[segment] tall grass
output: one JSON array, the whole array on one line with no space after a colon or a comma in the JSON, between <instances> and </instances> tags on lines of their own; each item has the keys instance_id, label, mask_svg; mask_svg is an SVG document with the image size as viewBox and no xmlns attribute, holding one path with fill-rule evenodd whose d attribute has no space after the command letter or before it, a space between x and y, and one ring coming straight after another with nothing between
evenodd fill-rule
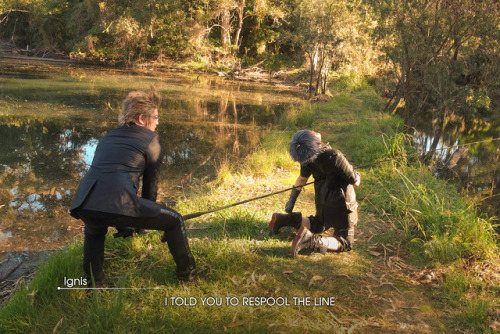
<instances>
[{"instance_id":1,"label":"tall grass","mask_svg":"<svg viewBox=\"0 0 500 334\"><path fill-rule=\"evenodd\" d=\"M408 237L419 245L424 254L432 261L447 263L462 258L486 259L493 255L497 247L494 232L491 221L478 217L472 206L465 204L462 200L457 198L452 201L446 196L444 191L437 189L432 189L423 184L418 184L410 179L411 174L404 175L400 170L394 169L406 189L398 196L392 196L395 207L394 211Z\"/></svg>"},{"instance_id":2,"label":"tall grass","mask_svg":"<svg viewBox=\"0 0 500 334\"><path fill-rule=\"evenodd\" d=\"M421 165L410 145L410 137L402 133L396 133L389 136L384 134L382 138L386 153L383 160L392 159L383 163L370 176L367 183L374 184L371 188L374 192L364 195L370 198L372 204L381 215L392 213L388 218L392 221L393 226L402 230L414 251L416 257L424 256L428 261L438 263L448 263L462 258L475 259L487 259L492 257L498 249L496 235L492 225L492 220L479 217L473 204L465 202L454 187L434 177L429 167Z\"/></svg>"},{"instance_id":3,"label":"tall grass","mask_svg":"<svg viewBox=\"0 0 500 334\"><path fill-rule=\"evenodd\" d=\"M282 212L288 196L284 193L186 221L192 251L199 267L206 275L205 279L184 285L175 280L175 265L166 245L161 244L159 231L128 239L114 239L109 235L106 241L105 268L107 286L146 289L98 291L57 290L65 278L83 276L81 265L82 241L73 243L42 266L29 286L21 287L9 302L0 309L0 331L27 332L107 333L152 332L215 332L226 331L259 333L278 332L296 333L311 332L352 332L358 329L369 331L369 324L382 319L379 306L366 295L367 272L373 273L373 259L367 253L367 247L374 242L402 243L420 262L415 261L414 265L426 266L444 263L452 268L442 283L439 296L454 328L485 330L485 316L496 306L491 293L471 275L460 276L461 260L495 259L496 245L489 221L476 216L475 209L459 198L454 188L434 178L429 170L410 157L412 153L405 136L399 132L401 121L378 113L379 106L372 89L362 80L356 80L356 86L345 93L336 94L330 103L311 106L302 112L298 110L280 120L280 128L272 131L259 145L256 151L238 167L221 163L217 180L189 189L189 193L180 195L175 209L183 213L203 211L283 189L294 182L299 170L288 154L288 144L294 132L305 127L319 131L332 147L340 148L354 166L401 156L408 158L383 162L361 170L362 186L357 189L360 217L359 229L366 235L373 231L365 219L369 214L388 222L393 229L376 234L354 251L340 254L301 256L299 260L291 259L288 254L293 234L288 231L275 235L269 235L267 223L273 212ZM284 297L317 297L334 296L339 301L335 307L204 306L200 299L211 296L240 298L247 296ZM306 188L295 206L305 214L314 214L314 193ZM197 306L182 306L165 305L165 297L196 298ZM385 293L384 286L372 286L373 292Z\"/></svg>"}]
</instances>

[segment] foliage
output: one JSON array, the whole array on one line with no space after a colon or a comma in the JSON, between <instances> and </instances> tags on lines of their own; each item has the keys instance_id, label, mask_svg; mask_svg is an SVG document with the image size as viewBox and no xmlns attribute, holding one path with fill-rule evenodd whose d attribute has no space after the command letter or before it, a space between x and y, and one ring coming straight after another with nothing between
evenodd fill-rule
<instances>
[{"instance_id":1,"label":"foliage","mask_svg":"<svg viewBox=\"0 0 500 334\"><path fill-rule=\"evenodd\" d=\"M164 56L177 58L192 55L202 58L206 56L211 63L217 61L212 56L231 55L238 54L242 44L250 48L274 38L267 30L266 22L278 19L282 14L273 1L229 0L223 2L206 0L194 1L186 3L174 0L144 0L132 2L121 0L104 1L86 0L77 2L58 0L40 0L36 1L8 0L0 8L0 23L3 27L1 36L4 40L11 39L17 47L35 49L37 55L65 53L88 59L112 60L129 63L133 61L158 58L161 62ZM253 45L243 42L252 30L263 31L260 39L253 35Z\"/></svg>"},{"instance_id":2,"label":"foliage","mask_svg":"<svg viewBox=\"0 0 500 334\"><path fill-rule=\"evenodd\" d=\"M312 66L312 74L318 73L317 90L325 91L328 71L346 65L353 68L373 57L366 57L370 50L365 34L369 25L362 22L371 22L360 2L317 0L313 2L293 0L198 0L187 2L175 0L144 0L133 2L118 0L105 1L85 0L77 2L60 0L6 0L0 8L1 39L9 40L18 48L39 56L70 55L75 58L129 63L146 60L158 60L162 62L168 57L177 59L186 58L210 66L217 64L237 70L241 65L241 61L251 63L256 59L266 59L271 56L280 59L292 58L294 62L302 61L302 53L306 54Z\"/></svg>"},{"instance_id":3,"label":"foliage","mask_svg":"<svg viewBox=\"0 0 500 334\"><path fill-rule=\"evenodd\" d=\"M390 112L402 104L407 115L429 114L436 124L434 141L431 146L431 151L435 149L438 140L450 116L457 115L471 117L478 111L483 111L489 108L488 88L495 84L500 68L498 64L500 27L499 5L498 1L473 1L469 0L451 1L432 0L428 1L409 0L401 1L386 0L384 1L370 1L379 25L374 30L374 36L382 45L383 50L393 67L393 76L398 82L391 100Z\"/></svg>"},{"instance_id":4,"label":"foliage","mask_svg":"<svg viewBox=\"0 0 500 334\"><path fill-rule=\"evenodd\" d=\"M304 53L307 60L307 68L309 75L309 95L326 94L331 71L341 71L350 66L356 67L362 65L360 59L354 60L355 54L354 50L364 48L365 55L370 52L369 45L364 44L360 35L365 28L369 25L370 19L361 15L363 7L359 2L331 0L317 0L313 1L295 1L288 18L285 28L280 31L283 39Z\"/></svg>"}]
</instances>

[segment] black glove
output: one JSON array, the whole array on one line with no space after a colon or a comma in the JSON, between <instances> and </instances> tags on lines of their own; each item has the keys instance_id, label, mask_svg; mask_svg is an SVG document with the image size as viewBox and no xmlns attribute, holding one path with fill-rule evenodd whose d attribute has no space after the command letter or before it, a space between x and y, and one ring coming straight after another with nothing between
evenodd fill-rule
<instances>
[{"instance_id":1,"label":"black glove","mask_svg":"<svg viewBox=\"0 0 500 334\"><path fill-rule=\"evenodd\" d=\"M296 201L301 191L296 188L293 188L290 195L289 199L285 206L285 211L288 213L292 213Z\"/></svg>"},{"instance_id":2,"label":"black glove","mask_svg":"<svg viewBox=\"0 0 500 334\"><path fill-rule=\"evenodd\" d=\"M122 238L132 237L136 235L138 235L147 234L148 232L143 229L127 227L117 227L117 233L115 233L113 234L114 238L115 238L124 237Z\"/></svg>"},{"instance_id":3,"label":"black glove","mask_svg":"<svg viewBox=\"0 0 500 334\"><path fill-rule=\"evenodd\" d=\"M117 227L117 233L115 233L113 234L114 238L118 238L121 237L125 238L129 237L134 236L135 229L130 227Z\"/></svg>"}]
</instances>

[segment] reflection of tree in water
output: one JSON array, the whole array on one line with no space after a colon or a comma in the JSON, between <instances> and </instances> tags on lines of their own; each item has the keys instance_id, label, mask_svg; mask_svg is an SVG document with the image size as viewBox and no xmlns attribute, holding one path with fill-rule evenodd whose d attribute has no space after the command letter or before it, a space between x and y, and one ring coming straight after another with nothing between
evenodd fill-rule
<instances>
[{"instance_id":1,"label":"reflection of tree in water","mask_svg":"<svg viewBox=\"0 0 500 334\"><path fill-rule=\"evenodd\" d=\"M0 160L3 170L0 177L0 189L2 189L0 216L0 232L9 237L1 241L0 250L23 250L28 247L33 250L52 248L48 244L57 245L79 232L78 223L70 219L66 212L72 196L82 173L86 168L86 163L83 159L83 147L106 129L91 131L80 126L70 127L63 121L28 120L17 117L2 117L0 127L0 135L3 139L0 148Z\"/></svg>"},{"instance_id":2,"label":"reflection of tree in water","mask_svg":"<svg viewBox=\"0 0 500 334\"><path fill-rule=\"evenodd\" d=\"M85 168L82 158L82 148L90 139L95 137L97 133L93 133L78 127L68 128L64 122L31 120L25 121L12 118L3 119L0 125L0 135L3 139L0 149L0 161L4 167L5 171L1 180L3 189L15 189L16 200L19 204L33 202L28 200L28 196L36 194L38 205L50 211L54 208L54 196L63 197L66 190L73 188ZM60 186L64 185L64 191ZM10 203L1 203L5 205Z\"/></svg>"},{"instance_id":3,"label":"reflection of tree in water","mask_svg":"<svg viewBox=\"0 0 500 334\"><path fill-rule=\"evenodd\" d=\"M417 149L435 162L438 169L437 174L442 178L454 180L470 192L488 198L481 205L492 215L500 216L500 200L497 186L500 182L500 142L492 139L498 138L500 124L498 119L493 112L487 113L461 115L453 114L445 118L443 123L435 121L431 118L427 118L422 115L412 120L415 131L413 133ZM457 155L459 150L466 151L453 169L442 168ZM477 143L472 145L460 146L469 143Z\"/></svg>"},{"instance_id":4,"label":"reflection of tree in water","mask_svg":"<svg viewBox=\"0 0 500 334\"><path fill-rule=\"evenodd\" d=\"M192 100L194 111L186 121L176 120L161 122L157 129L161 140L166 162L166 168L161 171L161 178L163 184L166 179L173 184L181 184L194 178L199 179L215 176L216 169L223 161L234 162L248 153L268 130L254 123L246 124L240 124L238 120L238 107L234 98L230 99L230 94L223 95L219 103L210 103L197 99Z\"/></svg>"},{"instance_id":5,"label":"reflection of tree in water","mask_svg":"<svg viewBox=\"0 0 500 334\"><path fill-rule=\"evenodd\" d=\"M240 91L238 86L235 91L227 90L219 92L215 101L209 101L195 96L191 101L164 101L160 116L161 120L157 130L160 135L168 166L162 173L162 179L169 179L175 183L193 179L213 176L221 161L233 162L245 155L256 146L261 137L269 130L271 125L285 108L285 106L246 105L237 103L237 95Z\"/></svg>"}]
</instances>

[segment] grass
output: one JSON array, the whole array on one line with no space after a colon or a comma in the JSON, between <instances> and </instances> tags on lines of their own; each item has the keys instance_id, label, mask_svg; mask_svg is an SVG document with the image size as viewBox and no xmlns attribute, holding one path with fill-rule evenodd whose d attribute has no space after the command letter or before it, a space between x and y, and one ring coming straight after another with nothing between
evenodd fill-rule
<instances>
[{"instance_id":1,"label":"grass","mask_svg":"<svg viewBox=\"0 0 500 334\"><path fill-rule=\"evenodd\" d=\"M380 101L369 86L361 80L339 82L335 87L345 87L327 104L311 106L285 114L278 125L259 145L256 151L237 167L224 162L219 168L218 178L212 182L196 186L180 196L176 209L184 214L206 210L280 190L293 184L298 174L298 167L287 155L287 145L296 130L306 127L319 131L332 146L341 149L352 163L357 166L405 154L405 159L383 162L361 170L362 186L357 189L360 219L355 250L345 253L299 255L298 259L290 259L288 252L294 233L288 229L277 235L269 235L267 223L273 212L281 212L289 194L284 193L186 221L191 247L198 266L208 274L205 279L187 284L176 282L173 260L166 246L161 244L159 232L126 239L107 239L105 258L106 286L111 287L138 288L121 290L57 290L66 277L77 278L83 275L81 268L82 241L74 242L42 266L30 283L20 288L10 301L0 309L0 330L18 332L115 333L156 332L217 332L221 331L263 333L344 332L435 331L442 332L447 328L466 331L488 331L494 309L498 306L497 243L489 221L476 215L474 209L459 196L454 188L434 178L430 170L416 161L404 135L400 134L401 120L378 113ZM314 213L314 191L309 187L299 198L296 208L307 215ZM267 301L286 300L291 305L242 305L250 297L264 297ZM438 273L430 286L413 283L422 271ZM314 305L315 298L335 298L335 305ZM202 305L210 297L220 305Z\"/></svg>"}]
</instances>

